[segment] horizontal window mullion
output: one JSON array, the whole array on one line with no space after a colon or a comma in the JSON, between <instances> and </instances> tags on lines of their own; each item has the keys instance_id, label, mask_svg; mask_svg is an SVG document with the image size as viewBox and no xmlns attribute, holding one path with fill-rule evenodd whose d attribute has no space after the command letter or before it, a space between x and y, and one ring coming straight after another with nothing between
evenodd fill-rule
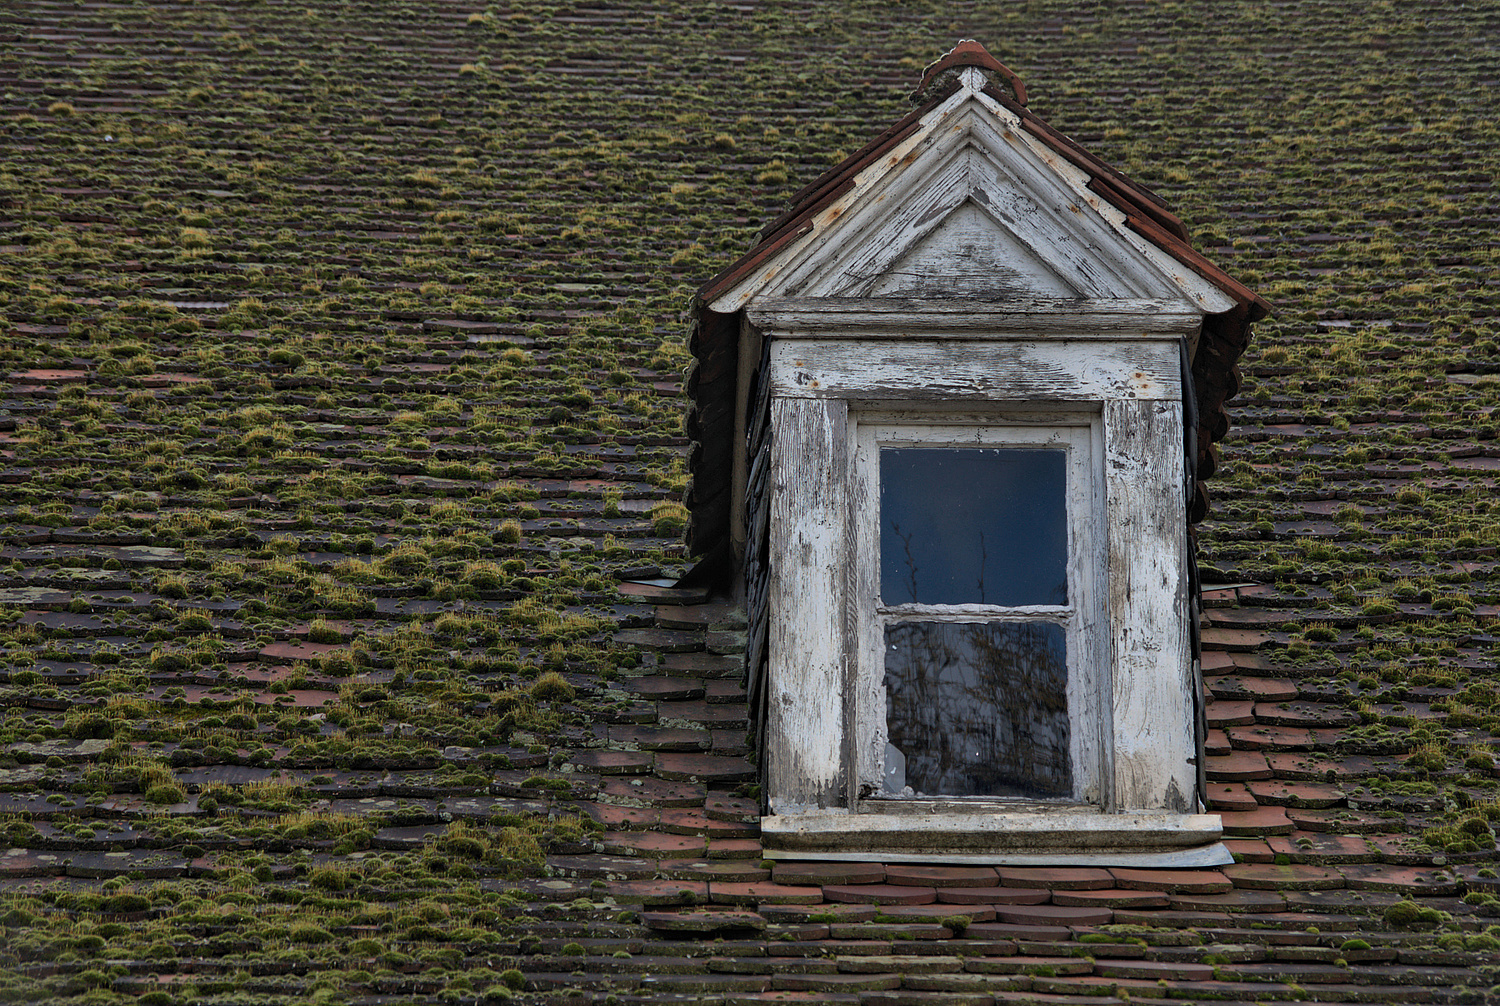
<instances>
[{"instance_id":1,"label":"horizontal window mullion","mask_svg":"<svg viewBox=\"0 0 1500 1006\"><path fill-rule=\"evenodd\" d=\"M1075 613L1072 607L1044 605L1004 607L978 604L950 605L901 604L879 606L876 610L879 615L889 619L905 620L915 618L944 621L984 619L989 620L1067 620Z\"/></svg>"}]
</instances>

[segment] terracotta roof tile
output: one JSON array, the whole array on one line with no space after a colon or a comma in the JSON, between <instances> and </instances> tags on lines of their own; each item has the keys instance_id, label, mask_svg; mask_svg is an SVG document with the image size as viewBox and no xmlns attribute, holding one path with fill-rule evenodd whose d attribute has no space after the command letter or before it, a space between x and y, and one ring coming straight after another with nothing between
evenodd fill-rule
<instances>
[{"instance_id":1,"label":"terracotta roof tile","mask_svg":"<svg viewBox=\"0 0 1500 1006\"><path fill-rule=\"evenodd\" d=\"M823 896L831 901L888 905L914 905L929 904L936 900L936 893L933 888L908 886L886 883L880 884L823 885Z\"/></svg>"},{"instance_id":2,"label":"terracotta roof tile","mask_svg":"<svg viewBox=\"0 0 1500 1006\"><path fill-rule=\"evenodd\" d=\"M981 887L975 888L953 887L936 888L937 901L949 904L960 905L1041 904L1050 900L1052 892L1048 890L1006 887Z\"/></svg>"},{"instance_id":3,"label":"terracotta roof tile","mask_svg":"<svg viewBox=\"0 0 1500 1006\"><path fill-rule=\"evenodd\" d=\"M880 884L885 881L886 869L882 864L858 863L789 862L776 864L773 869L773 876L778 883L794 884L799 883L823 885Z\"/></svg>"},{"instance_id":4,"label":"terracotta roof tile","mask_svg":"<svg viewBox=\"0 0 1500 1006\"><path fill-rule=\"evenodd\" d=\"M1117 885L1122 888L1154 891L1206 893L1221 893L1230 889L1232 883L1220 870L1191 870L1141 869L1114 867L1109 869Z\"/></svg>"},{"instance_id":5,"label":"terracotta roof tile","mask_svg":"<svg viewBox=\"0 0 1500 1006\"><path fill-rule=\"evenodd\" d=\"M1167 907L1168 902L1165 894L1142 890L1101 889L1097 890L1058 890L1053 892L1051 901L1053 905L1080 907L1094 906L1116 908Z\"/></svg>"},{"instance_id":6,"label":"terracotta roof tile","mask_svg":"<svg viewBox=\"0 0 1500 1006\"><path fill-rule=\"evenodd\" d=\"M1054 905L1030 905L996 906L996 918L1002 922L1023 925L1099 925L1109 923L1114 915L1108 908Z\"/></svg>"},{"instance_id":7,"label":"terracotta roof tile","mask_svg":"<svg viewBox=\"0 0 1500 1006\"><path fill-rule=\"evenodd\" d=\"M1233 812L1220 812L1225 834L1237 836L1261 836L1289 834L1293 830L1293 826L1284 809L1279 807L1260 807L1253 811Z\"/></svg>"},{"instance_id":8,"label":"terracotta roof tile","mask_svg":"<svg viewBox=\"0 0 1500 1006\"><path fill-rule=\"evenodd\" d=\"M999 879L994 869L987 867L948 867L892 864L886 868L886 882L893 885L924 886L940 888L951 887L977 887L998 885Z\"/></svg>"},{"instance_id":9,"label":"terracotta roof tile","mask_svg":"<svg viewBox=\"0 0 1500 1006\"><path fill-rule=\"evenodd\" d=\"M1068 867L1000 867L997 871L1001 884L1006 887L1044 887L1055 890L1105 889L1113 886L1113 877L1107 869Z\"/></svg>"}]
</instances>

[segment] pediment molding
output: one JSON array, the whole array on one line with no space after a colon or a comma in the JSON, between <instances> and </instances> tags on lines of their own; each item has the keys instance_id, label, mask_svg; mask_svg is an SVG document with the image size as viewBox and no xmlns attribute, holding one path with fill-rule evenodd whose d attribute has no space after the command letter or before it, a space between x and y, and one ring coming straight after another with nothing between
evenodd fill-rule
<instances>
[{"instance_id":1,"label":"pediment molding","mask_svg":"<svg viewBox=\"0 0 1500 1006\"><path fill-rule=\"evenodd\" d=\"M1036 339L1054 336L1085 340L1195 338L1203 316L1177 298L1090 298L940 299L893 297L758 297L746 313L750 324L779 338L922 339Z\"/></svg>"},{"instance_id":2,"label":"pediment molding","mask_svg":"<svg viewBox=\"0 0 1500 1006\"><path fill-rule=\"evenodd\" d=\"M928 114L917 131L855 177L851 188L810 220L806 232L765 261L711 305L724 314L768 298L891 298L911 300L1028 300L1063 299L1173 302L1199 316L1228 309L1234 301L1128 227L1124 214L1088 188L1089 177L1028 134L1015 114L975 87L964 86Z\"/></svg>"}]
</instances>

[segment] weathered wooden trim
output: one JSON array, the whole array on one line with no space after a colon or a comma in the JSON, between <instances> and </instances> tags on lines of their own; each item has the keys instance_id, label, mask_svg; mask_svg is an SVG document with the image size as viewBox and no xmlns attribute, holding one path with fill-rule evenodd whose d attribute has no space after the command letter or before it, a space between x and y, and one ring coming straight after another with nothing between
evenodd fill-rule
<instances>
[{"instance_id":1,"label":"weathered wooden trim","mask_svg":"<svg viewBox=\"0 0 1500 1006\"><path fill-rule=\"evenodd\" d=\"M855 175L851 186L830 203L811 216L807 231L728 289L718 294L708 307L723 314L737 311L753 298L799 272L810 263L816 263L828 255L829 235L846 216L857 216L859 208L870 201L899 200L906 187L913 187L923 180L924 172L909 170L913 163L938 144L957 145L963 138L952 130L942 128L946 121L967 103L966 91L961 90L939 104L924 116L920 127L902 139ZM872 199L871 192L883 189L880 196ZM845 231L841 241L854 231Z\"/></svg>"},{"instance_id":2,"label":"weathered wooden trim","mask_svg":"<svg viewBox=\"0 0 1500 1006\"><path fill-rule=\"evenodd\" d=\"M881 789L887 734L884 676L884 631L887 624L913 618L928 621L1048 621L1062 626L1067 635L1068 663L1067 700L1074 729L1070 734L1075 799L1101 807L1111 788L1105 761L1109 676L1103 662L1109 649L1103 637L1101 590L1103 496L1099 489L1099 414L1030 416L1027 423L1006 423L998 413L936 415L926 410L908 413L883 409L855 413L854 478L849 507L855 516L851 562L857 574L852 591L858 620L852 651L856 657L849 684L853 780L850 792L858 796ZM960 446L1025 446L1063 448L1067 453L1068 557L1069 596L1067 605L883 605L879 596L879 450L881 445L912 443Z\"/></svg>"},{"instance_id":3,"label":"weathered wooden trim","mask_svg":"<svg viewBox=\"0 0 1500 1006\"><path fill-rule=\"evenodd\" d=\"M734 405L729 532L731 546L737 564L742 564L745 551L745 531L746 521L745 502L748 465L747 449L751 404L749 397L761 359L761 332L742 315L740 321L738 337L736 381Z\"/></svg>"},{"instance_id":4,"label":"weathered wooden trim","mask_svg":"<svg viewBox=\"0 0 1500 1006\"><path fill-rule=\"evenodd\" d=\"M1125 852L1075 851L1043 853L990 852L986 853L955 853L945 848L936 848L929 853L897 852L885 850L862 852L845 850L817 851L806 849L785 850L769 846L763 850L764 857L771 860L927 864L950 866L1071 867L1118 867L1142 869L1197 869L1230 865L1236 861L1221 841L1209 844L1183 847L1158 852L1138 851Z\"/></svg>"},{"instance_id":5,"label":"weathered wooden trim","mask_svg":"<svg viewBox=\"0 0 1500 1006\"><path fill-rule=\"evenodd\" d=\"M770 375L773 394L790 398L828 398L903 401L1049 401L1094 402L1117 399L1181 399L1176 340L1119 345L1076 342L902 342L858 343L835 339L772 341Z\"/></svg>"},{"instance_id":6,"label":"weathered wooden trim","mask_svg":"<svg viewBox=\"0 0 1500 1006\"><path fill-rule=\"evenodd\" d=\"M867 472L858 462L859 426L845 401L845 442L848 488L843 527L844 540L849 551L842 567L835 573L840 611L843 650L845 661L841 711L845 735L842 782L844 797L842 808L852 806L860 796L860 769L863 747L870 743L869 733L861 728L860 704L870 676L864 658L869 607L868 601L877 591L878 575L870 562L862 560L869 516L860 502L868 497Z\"/></svg>"},{"instance_id":7,"label":"weathered wooden trim","mask_svg":"<svg viewBox=\"0 0 1500 1006\"><path fill-rule=\"evenodd\" d=\"M1044 159L1023 139L1019 119L999 106L976 99L930 127L931 142L896 173L871 186L855 209L828 220L829 233L816 252L781 270L762 292L828 296L868 287L903 261L908 252L941 230L948 215L969 202L989 216L1006 241L1018 242L1073 290L1100 296L1164 295L1179 288L1175 279L1124 237L1120 224L1086 208L1088 193L1079 180L1064 175L1062 168L1072 168L1054 154Z\"/></svg>"},{"instance_id":8,"label":"weathered wooden trim","mask_svg":"<svg viewBox=\"0 0 1500 1006\"><path fill-rule=\"evenodd\" d=\"M1110 545L1107 524L1106 486L1105 419L1102 407L1099 416L1090 426L1090 455L1092 467L1088 489L1092 555L1084 556L1084 549L1075 549L1080 561L1092 563L1088 571L1092 585L1092 603L1080 606L1080 655L1094 670L1094 687L1080 697L1079 715L1086 718L1080 727L1092 731L1097 744L1101 770L1098 777L1098 792L1088 795L1106 810L1116 810L1114 763L1115 746L1113 708L1114 670L1111 658L1111 612L1109 606L1108 553Z\"/></svg>"},{"instance_id":9,"label":"weathered wooden trim","mask_svg":"<svg viewBox=\"0 0 1500 1006\"><path fill-rule=\"evenodd\" d=\"M1183 335L1196 337L1204 315L1185 300L1141 298L1031 298L1010 300L960 299L766 297L757 300L746 312L752 323L782 339L829 338L860 339L1035 339L1056 336L1082 340L1175 339Z\"/></svg>"},{"instance_id":10,"label":"weathered wooden trim","mask_svg":"<svg viewBox=\"0 0 1500 1006\"><path fill-rule=\"evenodd\" d=\"M933 112L916 132L858 173L848 191L810 217L808 232L773 255L728 291L714 298L712 308L726 313L753 306L761 297L791 294L829 297L878 287L883 277L901 269L908 253L941 232L946 218L963 206L973 205L992 219L998 241L1026 249L1062 283L1087 296L1176 296L1202 314L1226 310L1235 300L1217 285L1134 229L1125 213L1089 187L1091 177L1022 126L1017 117L981 93L961 91ZM942 261L936 251L923 260ZM982 296L982 283L968 292Z\"/></svg>"},{"instance_id":11,"label":"weathered wooden trim","mask_svg":"<svg viewBox=\"0 0 1500 1006\"><path fill-rule=\"evenodd\" d=\"M964 130L938 132L921 152L918 161L887 180L879 197L872 198L834 226L839 239L828 242L800 269L774 285L779 292L814 297L835 296L870 284L885 272L898 256L940 228L944 220L968 198L966 163L957 147L964 141Z\"/></svg>"},{"instance_id":12,"label":"weathered wooden trim","mask_svg":"<svg viewBox=\"0 0 1500 1006\"><path fill-rule=\"evenodd\" d=\"M866 813L835 810L769 816L762 819L762 841L768 849L852 854L865 852L902 853L933 856L1000 854L1126 853L1213 845L1223 834L1219 815L1140 811L1102 814L1095 808L1010 808L986 806L965 813L943 812Z\"/></svg>"},{"instance_id":13,"label":"weathered wooden trim","mask_svg":"<svg viewBox=\"0 0 1500 1006\"><path fill-rule=\"evenodd\" d=\"M840 783L844 767L844 692L847 655L842 605L831 593L849 559L846 526L851 470L848 447L848 406L844 401L773 398L770 485L770 610L775 613L769 639L770 662L766 751L772 811L778 813L837 806L843 802Z\"/></svg>"},{"instance_id":14,"label":"weathered wooden trim","mask_svg":"<svg viewBox=\"0 0 1500 1006\"><path fill-rule=\"evenodd\" d=\"M1106 507L1106 415L1102 409L1089 426L1089 468L1086 485L1078 493L1086 498L1086 511L1076 518L1088 531L1088 541L1073 548L1073 561L1080 565L1076 575L1086 588L1079 604L1079 626L1077 632L1080 664L1085 667L1089 685L1076 698L1080 738L1089 738L1099 770L1094 776L1094 787L1082 793L1087 802L1115 811L1115 719L1112 696L1116 676L1110 656L1109 555L1109 514Z\"/></svg>"},{"instance_id":15,"label":"weathered wooden trim","mask_svg":"<svg viewBox=\"0 0 1500 1006\"><path fill-rule=\"evenodd\" d=\"M1034 168L1034 185L1053 184L1057 200L1053 205L1074 208L1086 205L1095 212L1087 216L1087 224L1083 226L1082 214L1070 214L1071 219L1058 215L1057 220L1063 226L1071 225L1095 231L1094 242L1079 241L1080 245L1107 247L1106 240L1128 245L1140 258L1135 258L1119 247L1107 260L1116 268L1125 270L1134 283L1146 285L1167 285L1178 290L1202 313L1215 313L1232 307L1235 302L1226 292L1200 275L1193 268L1130 228L1127 215L1112 203L1099 197L1090 186L1095 177L1073 164L1029 129L1005 129L997 135L993 124L978 118L974 132L993 150L1003 145L1028 152L1023 159Z\"/></svg>"},{"instance_id":16,"label":"weathered wooden trim","mask_svg":"<svg viewBox=\"0 0 1500 1006\"><path fill-rule=\"evenodd\" d=\"M857 607L847 718L851 725L851 795L857 800L880 791L883 781L885 750L888 739L884 677L884 634L877 612L880 602L880 560L878 445L877 425L855 412L853 424L854 452L854 477L850 505L853 529L854 601Z\"/></svg>"},{"instance_id":17,"label":"weathered wooden trim","mask_svg":"<svg viewBox=\"0 0 1500 1006\"><path fill-rule=\"evenodd\" d=\"M1181 486L1182 405L1180 401L1114 401L1104 402L1104 415L1109 604L1112 645L1115 807L1120 810L1188 811L1197 808L1193 702L1187 600L1182 573L1186 559L1186 525Z\"/></svg>"}]
</instances>

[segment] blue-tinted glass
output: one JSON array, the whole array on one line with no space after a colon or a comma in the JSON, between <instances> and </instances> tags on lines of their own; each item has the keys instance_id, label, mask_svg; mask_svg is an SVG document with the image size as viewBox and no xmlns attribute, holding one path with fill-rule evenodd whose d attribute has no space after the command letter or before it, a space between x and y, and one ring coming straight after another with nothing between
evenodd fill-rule
<instances>
[{"instance_id":1,"label":"blue-tinted glass","mask_svg":"<svg viewBox=\"0 0 1500 1006\"><path fill-rule=\"evenodd\" d=\"M880 450L880 483L881 599L885 604L917 603L942 604L980 603L1009 606L1035 604L1062 605L1067 604L1067 537L1065 452L1059 449L886 447Z\"/></svg>"},{"instance_id":2,"label":"blue-tinted glass","mask_svg":"<svg viewBox=\"0 0 1500 1006\"><path fill-rule=\"evenodd\" d=\"M886 626L885 682L887 702L886 796L954 796L1069 797L1072 791L1065 632L1061 626L1048 623L962 623L910 622Z\"/></svg>"}]
</instances>

